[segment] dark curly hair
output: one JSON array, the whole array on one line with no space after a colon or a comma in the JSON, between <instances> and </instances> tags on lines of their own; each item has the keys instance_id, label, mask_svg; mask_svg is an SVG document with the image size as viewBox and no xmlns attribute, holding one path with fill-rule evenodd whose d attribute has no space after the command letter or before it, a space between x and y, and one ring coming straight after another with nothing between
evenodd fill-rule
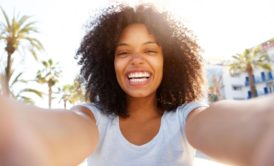
<instances>
[{"instance_id":1,"label":"dark curly hair","mask_svg":"<svg viewBox=\"0 0 274 166\"><path fill-rule=\"evenodd\" d=\"M85 79L86 83L87 95L91 101L95 103L105 114L115 114L122 117L128 117L126 95L120 87L116 79L114 67L114 57L116 45L124 28L131 24L138 23L144 24L152 35L153 34L159 44L162 48L164 57L164 70L162 82L157 90L157 103L159 110L171 111L182 104L199 99L203 96L202 89L204 83L202 65L202 59L200 55L200 49L190 31L182 24L174 19L166 12L160 12L150 5L141 5L134 8L123 5L116 5L103 10L102 14L92 21L89 27L90 29L84 37L76 56L79 60L78 64L82 65L81 70L81 74Z\"/></svg>"}]
</instances>

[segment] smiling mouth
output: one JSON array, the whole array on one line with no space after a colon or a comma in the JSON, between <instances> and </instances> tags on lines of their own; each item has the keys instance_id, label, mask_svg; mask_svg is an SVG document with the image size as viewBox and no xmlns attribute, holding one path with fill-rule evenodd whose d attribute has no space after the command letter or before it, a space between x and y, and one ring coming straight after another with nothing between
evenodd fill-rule
<instances>
[{"instance_id":1,"label":"smiling mouth","mask_svg":"<svg viewBox=\"0 0 274 166\"><path fill-rule=\"evenodd\" d=\"M143 85L147 83L148 83L149 79L150 81L151 75L149 72L131 72L127 75L129 82L129 84L132 85Z\"/></svg>"}]
</instances>

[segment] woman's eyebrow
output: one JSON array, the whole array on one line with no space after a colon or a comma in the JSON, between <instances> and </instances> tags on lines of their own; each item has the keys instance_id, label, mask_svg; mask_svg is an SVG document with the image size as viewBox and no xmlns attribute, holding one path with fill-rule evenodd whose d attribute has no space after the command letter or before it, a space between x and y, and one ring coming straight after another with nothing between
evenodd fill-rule
<instances>
[{"instance_id":1,"label":"woman's eyebrow","mask_svg":"<svg viewBox=\"0 0 274 166\"><path fill-rule=\"evenodd\" d=\"M158 43L154 41L146 41L148 42L144 42L143 45L151 44L155 44L158 45ZM129 44L125 43L119 43L115 46L117 47L122 46L131 46Z\"/></svg>"},{"instance_id":2,"label":"woman's eyebrow","mask_svg":"<svg viewBox=\"0 0 274 166\"><path fill-rule=\"evenodd\" d=\"M150 44L154 44L158 45L158 43L154 41L148 41L142 44L145 45Z\"/></svg>"}]
</instances>

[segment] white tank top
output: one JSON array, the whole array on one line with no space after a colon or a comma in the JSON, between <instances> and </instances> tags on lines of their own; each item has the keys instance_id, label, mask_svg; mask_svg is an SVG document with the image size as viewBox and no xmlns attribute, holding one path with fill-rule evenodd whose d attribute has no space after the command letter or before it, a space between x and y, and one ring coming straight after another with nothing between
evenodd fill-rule
<instances>
[{"instance_id":1,"label":"white tank top","mask_svg":"<svg viewBox=\"0 0 274 166\"><path fill-rule=\"evenodd\" d=\"M194 102L178 106L175 112L165 112L161 119L161 126L156 136L147 143L139 146L131 143L122 135L119 125L119 118L116 116L105 115L97 108L92 104L85 104L81 105L91 110L94 115L99 132L99 143L95 151L87 159L88 166L191 166L195 153L194 149L188 142L184 130L185 122L188 115L191 111L199 107L208 106L203 103L199 103Z\"/></svg>"}]
</instances>

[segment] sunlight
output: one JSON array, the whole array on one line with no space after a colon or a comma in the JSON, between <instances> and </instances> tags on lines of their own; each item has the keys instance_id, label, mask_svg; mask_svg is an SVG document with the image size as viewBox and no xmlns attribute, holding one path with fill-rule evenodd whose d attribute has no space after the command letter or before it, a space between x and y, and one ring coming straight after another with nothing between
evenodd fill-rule
<instances>
[{"instance_id":1,"label":"sunlight","mask_svg":"<svg viewBox=\"0 0 274 166\"><path fill-rule=\"evenodd\" d=\"M229 166L227 165L226 165L219 163L215 161L205 159L199 158L196 157L194 160L194 166Z\"/></svg>"},{"instance_id":2,"label":"sunlight","mask_svg":"<svg viewBox=\"0 0 274 166\"><path fill-rule=\"evenodd\" d=\"M199 158L196 157L194 160L194 165L192 166L227 166L229 165L222 164L215 161L205 159ZM87 162L85 161L78 166L87 166Z\"/></svg>"}]
</instances>

